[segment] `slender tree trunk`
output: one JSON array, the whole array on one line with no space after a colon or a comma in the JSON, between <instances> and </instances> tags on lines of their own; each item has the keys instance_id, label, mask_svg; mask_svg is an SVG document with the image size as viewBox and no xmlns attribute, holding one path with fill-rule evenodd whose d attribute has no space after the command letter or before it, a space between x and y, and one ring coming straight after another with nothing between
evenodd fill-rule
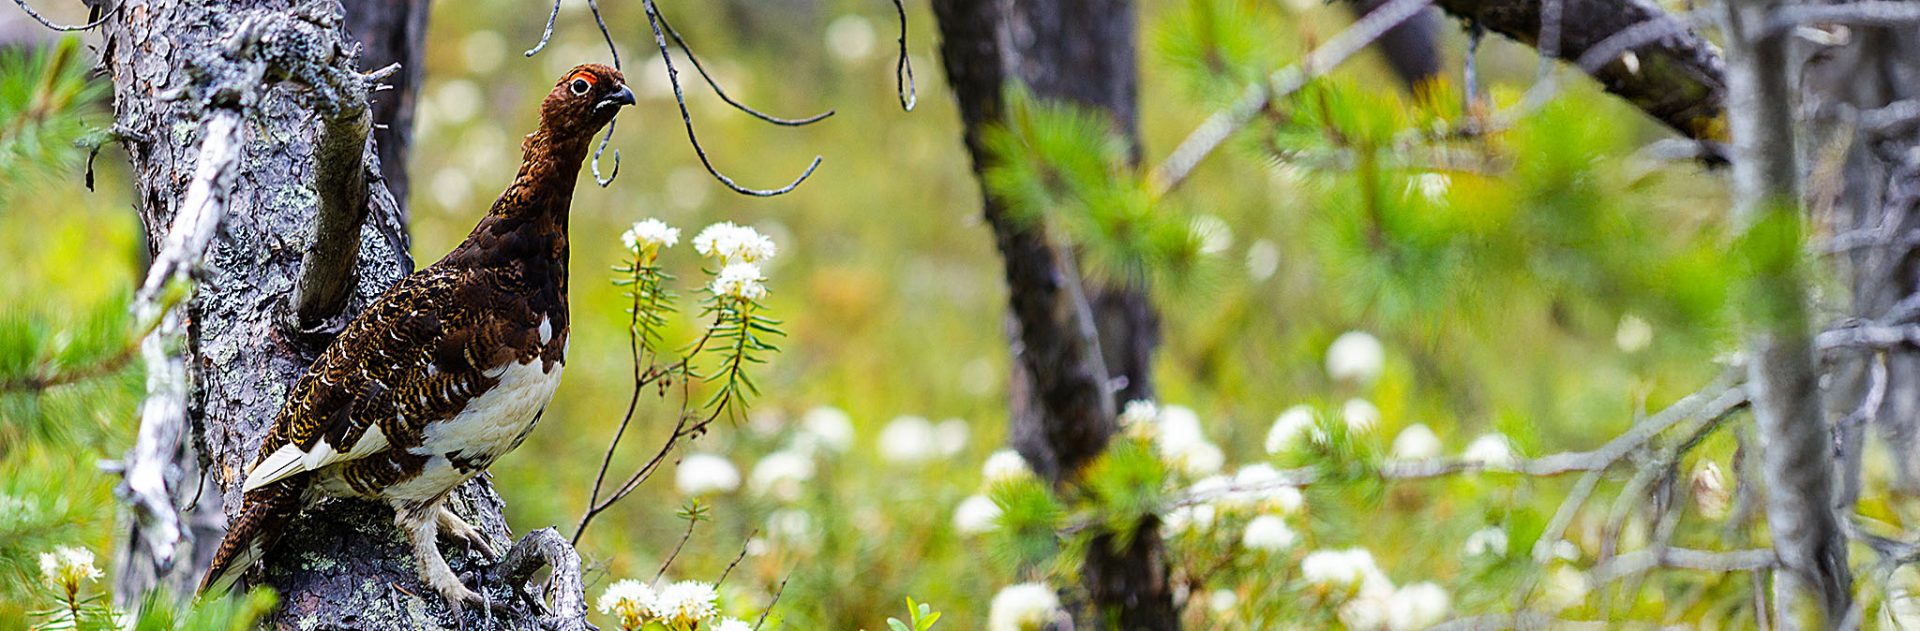
<instances>
[{"instance_id":1,"label":"slender tree trunk","mask_svg":"<svg viewBox=\"0 0 1920 631\"><path fill-rule=\"evenodd\" d=\"M188 309L191 439L179 457L181 471L205 471L205 495L196 491L191 472L174 492L183 506L199 501L224 508L230 518L240 505L239 483L294 379L303 372L328 339L296 330L290 304L303 257L312 245L317 208L314 173L319 116L293 85L257 85L257 106L248 108L239 136L245 141L230 191L225 223L206 255ZM104 63L113 81L116 124L130 132L126 145L150 248L160 249L186 182L191 181L198 159L204 111L199 99L164 96L187 92L196 77L223 72L221 54L238 24L251 17L316 22L335 43L347 37L333 19L340 7L333 1L257 0L211 3L176 0L125 0L105 27ZM330 500L298 518L263 567L263 582L280 593L281 608L268 622L276 626L336 629L418 629L463 626L417 577L409 549L395 531L389 507L372 503ZM412 268L400 208L386 184L394 178L366 178L366 211L345 311L357 312ZM424 10L424 2L357 2L362 38L385 42L410 40L397 60L418 67L421 16L376 21L364 12ZM455 491L451 505L483 532L502 542L508 537L499 500L484 476ZM150 568L148 577L177 588L194 584L220 534L217 528L195 528L191 548L170 568ZM456 570L488 570L457 546L447 550ZM534 613L493 615L514 629L536 625ZM380 156L369 142L362 154L368 171L380 172ZM397 103L409 102L416 80L403 80ZM137 569L142 558L137 544L124 558ZM403 124L405 105L396 105L389 124ZM495 594L504 600L513 594L503 587Z\"/></svg>"},{"instance_id":2,"label":"slender tree trunk","mask_svg":"<svg viewBox=\"0 0 1920 631\"><path fill-rule=\"evenodd\" d=\"M1766 25L1779 3L1772 0L1725 0L1721 24L1727 36L1729 117L1733 144L1734 223L1746 235L1741 246L1749 262L1742 306L1748 314L1750 375L1755 414L1761 433L1769 529L1782 569L1774 574L1776 620L1783 629L1833 629L1848 615L1852 600L1846 545L1833 511L1833 442L1825 416L1813 348L1806 282L1801 263L1797 154L1786 34L1767 32Z\"/></svg>"},{"instance_id":3,"label":"slender tree trunk","mask_svg":"<svg viewBox=\"0 0 1920 631\"><path fill-rule=\"evenodd\" d=\"M983 186L985 213L1005 262L1012 310L1010 324L1015 361L1012 435L1017 449L1056 485L1073 484L1078 471L1102 451L1116 430L1114 417L1118 402L1152 396L1150 359L1158 340L1158 321L1143 287L1136 285L1087 286L1079 276L1071 250L1049 239L1045 226L1024 224L1007 216L1001 201ZM1003 89L1011 82L1023 83L1039 98L1061 99L1105 112L1138 153L1134 11L1130 2L1115 0L984 1L936 0L943 60L962 113L968 145L977 174L993 161L980 140L985 128L1001 120ZM1081 607L1076 617L1086 628L1174 629L1179 627L1156 523L1147 522L1126 549L1116 549L1106 536L1093 542L1082 571L1091 606Z\"/></svg>"},{"instance_id":4,"label":"slender tree trunk","mask_svg":"<svg viewBox=\"0 0 1920 631\"><path fill-rule=\"evenodd\" d=\"M378 130L374 134L381 168L379 172L397 204L402 228L405 224L410 186L408 157L412 142L415 102L424 74L425 45L429 8L427 0L342 0L348 31L362 44L360 70L369 72L396 63L401 64L401 71L384 81L394 89L375 95L371 115Z\"/></svg>"}]
</instances>

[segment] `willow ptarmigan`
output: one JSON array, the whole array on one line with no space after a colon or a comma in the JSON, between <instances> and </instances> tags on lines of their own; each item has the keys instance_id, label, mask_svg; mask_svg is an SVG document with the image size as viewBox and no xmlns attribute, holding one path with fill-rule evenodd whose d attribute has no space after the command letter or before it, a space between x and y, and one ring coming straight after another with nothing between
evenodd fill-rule
<instances>
[{"instance_id":1,"label":"willow ptarmigan","mask_svg":"<svg viewBox=\"0 0 1920 631\"><path fill-rule=\"evenodd\" d=\"M438 550L438 532L465 540L488 557L495 555L483 536L442 504L445 496L521 443L550 401L561 376L569 335L567 292L569 206L581 166L594 137L633 96L618 70L590 63L571 70L542 101L538 130L525 138L523 162L515 178L464 242L439 261L402 279L349 324L293 387L244 481L242 510L218 550L200 591L225 590L269 550L286 519L312 501L326 496L384 500L396 510L395 523L410 540L423 581L442 594L456 612L481 597L460 582Z\"/></svg>"}]
</instances>

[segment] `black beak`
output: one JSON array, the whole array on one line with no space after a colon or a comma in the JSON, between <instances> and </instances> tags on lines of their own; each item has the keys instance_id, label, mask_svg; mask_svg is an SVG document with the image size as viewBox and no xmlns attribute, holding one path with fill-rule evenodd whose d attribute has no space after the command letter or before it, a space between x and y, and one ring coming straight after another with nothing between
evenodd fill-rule
<instances>
[{"instance_id":1,"label":"black beak","mask_svg":"<svg viewBox=\"0 0 1920 631\"><path fill-rule=\"evenodd\" d=\"M601 98L596 104L594 109L597 111L611 107L615 108L635 104L635 97L631 90L623 84L614 91Z\"/></svg>"}]
</instances>

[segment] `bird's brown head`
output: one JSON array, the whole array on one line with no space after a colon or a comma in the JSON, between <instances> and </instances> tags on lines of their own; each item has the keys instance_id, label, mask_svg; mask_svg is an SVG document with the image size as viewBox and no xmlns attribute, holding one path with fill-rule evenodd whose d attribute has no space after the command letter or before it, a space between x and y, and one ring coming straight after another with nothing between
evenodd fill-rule
<instances>
[{"instance_id":1,"label":"bird's brown head","mask_svg":"<svg viewBox=\"0 0 1920 631\"><path fill-rule=\"evenodd\" d=\"M541 104L541 127L552 134L579 139L590 137L611 121L621 107L635 103L634 95L626 85L621 71L601 64L583 64L574 68L563 76Z\"/></svg>"}]
</instances>

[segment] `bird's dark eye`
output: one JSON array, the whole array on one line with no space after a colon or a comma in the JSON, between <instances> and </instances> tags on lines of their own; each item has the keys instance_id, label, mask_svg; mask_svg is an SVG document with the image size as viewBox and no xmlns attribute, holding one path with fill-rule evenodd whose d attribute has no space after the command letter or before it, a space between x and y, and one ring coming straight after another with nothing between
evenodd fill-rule
<instances>
[{"instance_id":1,"label":"bird's dark eye","mask_svg":"<svg viewBox=\"0 0 1920 631\"><path fill-rule=\"evenodd\" d=\"M590 88L591 84L584 79L575 78L570 84L570 91L576 95L585 95Z\"/></svg>"}]
</instances>

